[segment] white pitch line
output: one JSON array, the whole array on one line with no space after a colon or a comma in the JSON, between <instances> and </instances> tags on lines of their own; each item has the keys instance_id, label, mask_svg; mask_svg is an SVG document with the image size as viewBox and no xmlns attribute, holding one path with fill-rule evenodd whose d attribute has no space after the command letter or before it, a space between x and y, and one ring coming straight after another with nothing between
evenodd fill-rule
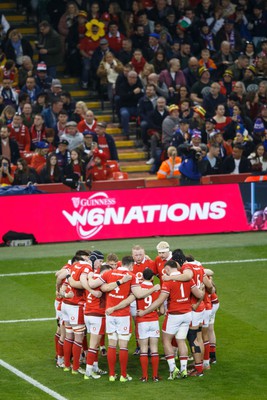
<instances>
[{"instance_id":1,"label":"white pitch line","mask_svg":"<svg viewBox=\"0 0 267 400\"><path fill-rule=\"evenodd\" d=\"M34 275L38 275L53 274L57 272L55 271L39 271L35 272L22 272L6 274L0 274L0 277L15 276L21 276Z\"/></svg>"},{"instance_id":2,"label":"white pitch line","mask_svg":"<svg viewBox=\"0 0 267 400\"><path fill-rule=\"evenodd\" d=\"M222 264L241 263L245 263L258 262L267 261L267 258L264 258L260 259L252 259L238 260L234 260L216 261L206 262L202 262L203 265Z\"/></svg>"},{"instance_id":3,"label":"white pitch line","mask_svg":"<svg viewBox=\"0 0 267 400\"><path fill-rule=\"evenodd\" d=\"M0 359L0 365L13 373L22 379L46 393L55 399L60 400L67 400L67 399L56 392L50 389L34 379L27 375L22 372L11 365Z\"/></svg>"},{"instance_id":4,"label":"white pitch line","mask_svg":"<svg viewBox=\"0 0 267 400\"><path fill-rule=\"evenodd\" d=\"M44 318L28 319L12 320L0 320L0 324L14 323L27 322L35 322L50 321L54 321L56 320L55 316L54 318Z\"/></svg>"},{"instance_id":5,"label":"white pitch line","mask_svg":"<svg viewBox=\"0 0 267 400\"><path fill-rule=\"evenodd\" d=\"M256 259L252 259L236 260L222 260L216 261L202 262L203 265L209 265L224 264L239 263L243 263L260 262L267 261L267 258L260 258ZM39 271L35 272L23 272L4 274L0 274L0 277L22 276L33 275L52 274L54 274L58 271Z\"/></svg>"}]
</instances>

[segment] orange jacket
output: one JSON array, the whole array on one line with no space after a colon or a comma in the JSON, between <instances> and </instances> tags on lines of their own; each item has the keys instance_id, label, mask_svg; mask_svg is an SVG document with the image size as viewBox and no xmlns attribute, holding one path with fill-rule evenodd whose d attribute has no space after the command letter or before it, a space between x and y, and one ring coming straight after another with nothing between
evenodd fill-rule
<instances>
[{"instance_id":1,"label":"orange jacket","mask_svg":"<svg viewBox=\"0 0 267 400\"><path fill-rule=\"evenodd\" d=\"M174 160L173 157L172 157L162 162L162 163L157 173L157 178L160 179L166 179L170 178L177 177L180 175L179 167L182 161L180 157L176 156Z\"/></svg>"}]
</instances>

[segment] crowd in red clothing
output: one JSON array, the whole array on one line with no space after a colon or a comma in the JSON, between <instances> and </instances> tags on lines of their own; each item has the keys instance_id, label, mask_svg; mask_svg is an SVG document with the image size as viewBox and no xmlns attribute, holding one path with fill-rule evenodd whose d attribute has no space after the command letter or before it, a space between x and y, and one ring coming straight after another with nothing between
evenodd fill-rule
<instances>
[{"instance_id":1,"label":"crowd in red clothing","mask_svg":"<svg viewBox=\"0 0 267 400\"><path fill-rule=\"evenodd\" d=\"M266 171L267 131L267 20L266 1L236 0L203 1L191 0L183 1L151 0L143 1L92 3L71 1L66 5L59 1L49 1L42 13L50 22L42 21L39 25L40 32L35 49L39 56L39 64L33 65L33 47L17 30L5 24L1 37L0 99L1 125L12 127L10 137L16 141L20 151L34 150L36 143L44 140L49 142L49 152L56 151L67 121L78 123L78 133L86 126L86 105L75 103L68 92L63 89L60 80L56 78L56 68L64 58L65 74L79 76L81 87L99 91L103 99L105 89L120 122L125 139L130 138L129 122L133 117L137 119L141 137L137 144L150 154L148 164L152 165L151 172L156 172L163 160L167 158L167 148L173 144L182 158L179 145L186 144L194 146L191 133L197 129L200 133L200 147L207 164L202 173L236 173L252 171ZM168 111L168 105L176 105L180 108L175 115ZM234 145L243 152L239 158L235 157ZM43 116L43 123L36 128L35 118L39 118ZM212 153L211 144L219 148L219 153ZM165 104L163 111L158 104L163 97ZM47 129L54 129L54 133L47 134ZM96 128L91 122L90 132Z\"/></svg>"}]
</instances>

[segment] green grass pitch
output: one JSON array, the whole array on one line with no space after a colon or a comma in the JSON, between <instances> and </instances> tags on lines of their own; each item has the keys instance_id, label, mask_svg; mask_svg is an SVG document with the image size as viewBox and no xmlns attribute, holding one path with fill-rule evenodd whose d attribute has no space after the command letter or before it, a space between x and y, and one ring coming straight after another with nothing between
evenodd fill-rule
<instances>
[{"instance_id":1,"label":"green grass pitch","mask_svg":"<svg viewBox=\"0 0 267 400\"><path fill-rule=\"evenodd\" d=\"M23 248L1 248L0 253L0 359L66 399L73 400L107 400L134 399L151 400L163 398L167 400L178 399L233 399L244 400L267 399L267 300L266 294L267 278L267 232L253 233L141 239L133 239L99 242L83 242L36 246ZM173 249L179 247L194 255L196 259L206 262L207 267L214 270L220 305L215 324L217 337L217 364L201 378L190 378L186 380L168 381L168 369L165 361L160 361L160 375L163 379L157 383L150 381L146 383L140 383L141 370L138 357L132 355L135 347L133 335L129 347L129 364L128 371L134 381L123 384L119 382L109 383L106 375L97 381L84 381L82 376L73 376L55 367L54 335L56 327L55 320L5 323L2 321L44 318L54 318L54 308L55 280L53 273L33 275L18 275L22 272L56 271L79 249L100 249L103 253L116 252L120 257L130 253L133 244L142 244L151 258L156 256L155 246L161 240L167 240ZM29 400L49 400L51 396L0 365L0 399ZM107 359L99 356L100 368L107 369ZM160 344L160 354L164 353ZM13 274L8 277L1 274Z\"/></svg>"}]
</instances>

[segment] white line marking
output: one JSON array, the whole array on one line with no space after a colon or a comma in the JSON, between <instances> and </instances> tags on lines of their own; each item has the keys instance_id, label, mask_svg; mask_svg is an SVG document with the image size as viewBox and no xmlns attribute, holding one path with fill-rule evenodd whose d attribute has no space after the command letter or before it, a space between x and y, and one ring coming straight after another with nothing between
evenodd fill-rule
<instances>
[{"instance_id":1,"label":"white line marking","mask_svg":"<svg viewBox=\"0 0 267 400\"><path fill-rule=\"evenodd\" d=\"M38 271L40 272L36 271L38 272L22 272L6 274L0 274L0 277L13 276L19 276L36 275L53 274L57 273L55 272L57 271Z\"/></svg>"},{"instance_id":2,"label":"white line marking","mask_svg":"<svg viewBox=\"0 0 267 400\"><path fill-rule=\"evenodd\" d=\"M238 260L234 260L216 261L206 262L202 262L203 265L222 264L240 263L245 263L258 262L267 261L267 258L264 258L260 259L252 259Z\"/></svg>"},{"instance_id":3,"label":"white line marking","mask_svg":"<svg viewBox=\"0 0 267 400\"><path fill-rule=\"evenodd\" d=\"M7 363L0 359L0 365L2 366L16 375L29 383L34 386L46 393L55 399L60 400L67 400L67 399L56 392L43 385L34 379Z\"/></svg>"},{"instance_id":4,"label":"white line marking","mask_svg":"<svg viewBox=\"0 0 267 400\"><path fill-rule=\"evenodd\" d=\"M260 262L267 261L267 258L261 258L257 259L253 259L235 260L224 260L216 261L202 262L203 265L211 265L222 264L241 263L245 263ZM4 274L0 274L0 277L22 276L33 275L52 274L54 274L58 271L39 271L35 272L23 272Z\"/></svg>"},{"instance_id":5,"label":"white line marking","mask_svg":"<svg viewBox=\"0 0 267 400\"><path fill-rule=\"evenodd\" d=\"M2 324L7 323L11 323L28 322L36 322L49 321L53 321L51 320L55 321L56 320L55 316L54 318L44 318L28 319L12 320L0 320L1 325Z\"/></svg>"}]
</instances>

